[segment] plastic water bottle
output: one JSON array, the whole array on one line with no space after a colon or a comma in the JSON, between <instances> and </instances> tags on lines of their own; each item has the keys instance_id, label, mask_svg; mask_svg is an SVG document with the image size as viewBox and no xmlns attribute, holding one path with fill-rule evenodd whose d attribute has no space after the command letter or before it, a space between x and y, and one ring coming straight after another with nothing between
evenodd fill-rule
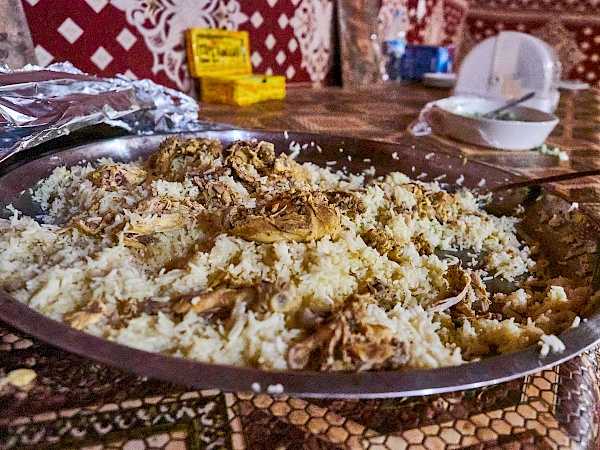
<instances>
[{"instance_id":1,"label":"plastic water bottle","mask_svg":"<svg viewBox=\"0 0 600 450\"><path fill-rule=\"evenodd\" d=\"M385 69L382 78L385 80L400 80L402 58L405 52L406 46L406 36L408 29L408 21L406 15L402 12L396 12L389 23L385 34L385 38L383 44L383 53L385 64Z\"/></svg>"}]
</instances>

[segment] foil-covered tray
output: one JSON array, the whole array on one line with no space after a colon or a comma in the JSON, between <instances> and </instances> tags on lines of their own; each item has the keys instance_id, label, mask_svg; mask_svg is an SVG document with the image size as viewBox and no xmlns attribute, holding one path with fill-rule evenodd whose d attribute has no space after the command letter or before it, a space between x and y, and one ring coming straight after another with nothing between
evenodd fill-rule
<instances>
[{"instance_id":1,"label":"foil-covered tray","mask_svg":"<svg viewBox=\"0 0 600 450\"><path fill-rule=\"evenodd\" d=\"M194 99L180 92L155 83L147 79L133 81L121 76L114 78L101 78L81 72L69 63L54 63L45 69L37 66L28 66L20 70L12 71L0 66L0 162L19 152L26 151L45 143L98 124L106 124L124 129L133 134L151 134L157 132L183 132L213 129L230 129L228 125L198 121L198 104Z\"/></svg>"},{"instance_id":2,"label":"foil-covered tray","mask_svg":"<svg viewBox=\"0 0 600 450\"><path fill-rule=\"evenodd\" d=\"M558 364L579 354L600 341L600 311L596 311L577 327L568 330L559 336L566 346L564 351L541 356L538 345L509 354L489 358L459 366L428 370L364 372L354 373L263 370L205 363L141 351L84 333L42 315L0 290L0 319L22 331L70 352L146 376L178 383L197 389L216 388L224 391L243 392L275 392L270 387L277 387L276 392L307 397L325 397L364 398L424 395L485 386L524 376ZM310 161L336 169L360 171L373 167L377 176L392 171L401 171L425 181L437 179L451 184L460 177L465 187L484 189L519 180L517 176L479 163L468 161L446 154L431 147L433 141L409 136L397 144L318 134L258 131L228 130L179 135L185 137L200 136L220 140L225 144L238 139L255 139L273 142L277 150L290 152L290 148L302 149L297 156L298 162ZM539 242L543 255L553 261L564 261L553 268L557 275L574 277L591 276L598 256L590 251L572 252L573 246L555 245L561 235L569 232L582 248L595 248L599 227L583 212L570 213L571 203L547 190L532 193L526 190L504 193L488 207L502 213L509 213L522 204L523 216L519 230L520 234ZM83 160L92 161L103 156L125 161L147 156L154 151L165 135L124 137L96 142L60 151L52 150L31 161L21 154L17 154L0 165L0 211L10 204L29 215L40 214L28 194L28 189L60 165L72 166ZM573 217L554 227L540 224L539 218L543 214Z\"/></svg>"}]
</instances>

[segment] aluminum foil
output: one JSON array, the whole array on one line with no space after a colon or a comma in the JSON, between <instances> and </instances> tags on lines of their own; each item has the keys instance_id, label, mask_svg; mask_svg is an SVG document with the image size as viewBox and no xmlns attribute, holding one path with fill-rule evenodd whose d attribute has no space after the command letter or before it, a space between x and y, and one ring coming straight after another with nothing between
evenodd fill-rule
<instances>
[{"instance_id":1,"label":"aluminum foil","mask_svg":"<svg viewBox=\"0 0 600 450\"><path fill-rule=\"evenodd\" d=\"M133 134L144 134L210 130L231 128L227 125L198 121L199 106L194 99L180 92L155 83L147 79L133 81L121 76L114 78L100 78L85 74L69 63L58 63L45 68L30 65L15 71L0 67L0 163L18 152L24 151L42 143L70 133L81 128L102 123L124 128Z\"/></svg>"}]
</instances>

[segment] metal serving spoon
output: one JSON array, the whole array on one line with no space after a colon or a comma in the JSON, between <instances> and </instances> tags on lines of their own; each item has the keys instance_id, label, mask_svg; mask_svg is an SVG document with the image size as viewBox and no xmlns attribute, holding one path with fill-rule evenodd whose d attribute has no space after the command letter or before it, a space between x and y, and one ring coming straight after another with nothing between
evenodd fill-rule
<instances>
[{"instance_id":1,"label":"metal serving spoon","mask_svg":"<svg viewBox=\"0 0 600 450\"><path fill-rule=\"evenodd\" d=\"M501 185L490 189L491 192L497 192L526 187L538 186L547 183L557 182L592 176L600 175L600 169L594 169L590 170L563 174L531 179L507 184Z\"/></svg>"},{"instance_id":2,"label":"metal serving spoon","mask_svg":"<svg viewBox=\"0 0 600 450\"><path fill-rule=\"evenodd\" d=\"M493 188L487 191L493 193L515 189L526 188L537 188L546 183L557 182L590 176L600 175L600 168L590 170L563 174L531 179L502 185ZM476 266L485 255L478 255L475 260L473 255L477 253L470 248L455 250L435 250L436 255L441 258L456 257L466 266L471 267L474 262ZM517 285L513 282L509 282L501 277L493 277L492 279L485 282L488 292L495 293L499 292L507 294L517 290ZM591 280L591 284L596 290L600 289L600 236L598 236L596 249L597 257ZM510 213L506 210L493 208L493 204L486 205L486 209L490 214L503 215ZM527 197L532 198L537 197L540 191L536 189L533 189L528 192Z\"/></svg>"},{"instance_id":3,"label":"metal serving spoon","mask_svg":"<svg viewBox=\"0 0 600 450\"><path fill-rule=\"evenodd\" d=\"M582 171L544 177L531 179L518 182L501 185L489 190L493 193L514 189L517 189L527 187L538 187L546 183L557 182L580 178L600 175L600 169L591 169L593 170ZM600 234L597 238L596 252L597 256L591 283L593 288L597 290L600 289Z\"/></svg>"},{"instance_id":4,"label":"metal serving spoon","mask_svg":"<svg viewBox=\"0 0 600 450\"><path fill-rule=\"evenodd\" d=\"M481 115L482 118L493 119L497 117L498 113L517 105L532 98L535 94L535 92L531 92L517 99L511 101L502 106L501 107Z\"/></svg>"}]
</instances>

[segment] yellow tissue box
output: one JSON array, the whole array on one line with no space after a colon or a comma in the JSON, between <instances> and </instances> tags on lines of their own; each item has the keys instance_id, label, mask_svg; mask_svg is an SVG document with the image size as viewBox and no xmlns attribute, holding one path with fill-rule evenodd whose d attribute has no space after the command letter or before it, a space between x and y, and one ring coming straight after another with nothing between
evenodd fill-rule
<instances>
[{"instance_id":1,"label":"yellow tissue box","mask_svg":"<svg viewBox=\"0 0 600 450\"><path fill-rule=\"evenodd\" d=\"M265 100L276 99L284 99L286 94L285 76L251 75L232 75L230 76L204 76L200 78L201 90L201 100L207 102L243 105L250 104Z\"/></svg>"},{"instance_id":2,"label":"yellow tissue box","mask_svg":"<svg viewBox=\"0 0 600 450\"><path fill-rule=\"evenodd\" d=\"M249 56L250 52L249 46L248 33L244 31L232 31L209 29L194 28L186 31L186 36L189 66L192 77L199 78L200 84L200 96L202 101L217 103L245 105L272 99L284 99L286 92L285 76L253 75Z\"/></svg>"}]
</instances>

